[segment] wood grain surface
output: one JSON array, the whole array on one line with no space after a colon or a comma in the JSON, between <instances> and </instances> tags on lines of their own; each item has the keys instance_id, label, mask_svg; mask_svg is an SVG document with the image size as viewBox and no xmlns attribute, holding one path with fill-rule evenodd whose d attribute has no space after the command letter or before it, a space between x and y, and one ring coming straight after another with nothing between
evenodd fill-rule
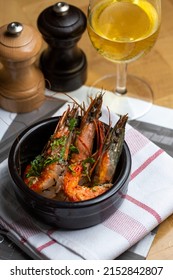
<instances>
[{"instance_id":1,"label":"wood grain surface","mask_svg":"<svg viewBox=\"0 0 173 280\"><path fill-rule=\"evenodd\" d=\"M173 0L164 0L162 3L162 24L159 38L151 52L144 57L134 62L129 65L128 72L146 80L152 88L154 93L154 103L166 107L173 108ZM37 18L40 12L45 8L56 3L55 1L33 0L0 0L0 26L8 23L12 21L18 21L23 23L30 24L37 29ZM87 56L88 62L88 78L86 84L89 85L104 74L113 73L116 71L114 64L101 57L93 48L86 31L80 40L79 45ZM171 216L159 226L158 232L148 255L147 259L173 259L173 216ZM69 0L68 3L80 7L87 15L87 10L88 0ZM45 48L47 44L43 43L43 48Z\"/></svg>"}]
</instances>

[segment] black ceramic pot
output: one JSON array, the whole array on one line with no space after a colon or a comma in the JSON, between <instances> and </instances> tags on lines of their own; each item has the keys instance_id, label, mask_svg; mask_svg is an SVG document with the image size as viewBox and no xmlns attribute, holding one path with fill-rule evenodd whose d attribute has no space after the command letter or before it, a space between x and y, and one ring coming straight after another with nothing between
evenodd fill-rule
<instances>
[{"instance_id":1,"label":"black ceramic pot","mask_svg":"<svg viewBox=\"0 0 173 280\"><path fill-rule=\"evenodd\" d=\"M131 168L131 154L125 141L123 149L118 165L114 181L113 187L103 194L93 199L79 202L62 202L46 198L32 191L24 182L20 174L22 173L27 163L31 161L35 156L39 154L53 132L59 119L58 117L48 119L44 120L33 125L28 128L21 133L14 142L10 150L8 164L10 173L12 180L15 193L17 198L21 204L30 214L44 223L67 229L77 229L89 227L98 224L107 218L116 211L122 201L119 191L126 192L129 180Z\"/></svg>"}]
</instances>

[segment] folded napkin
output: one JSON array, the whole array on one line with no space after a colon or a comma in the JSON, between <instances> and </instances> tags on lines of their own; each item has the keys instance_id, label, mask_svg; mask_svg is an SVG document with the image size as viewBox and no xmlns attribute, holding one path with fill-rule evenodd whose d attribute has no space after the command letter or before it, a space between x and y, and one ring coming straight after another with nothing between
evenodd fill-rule
<instances>
[{"instance_id":1,"label":"folded napkin","mask_svg":"<svg viewBox=\"0 0 173 280\"><path fill-rule=\"evenodd\" d=\"M19 240L22 245L35 254L41 259L68 259L109 260L114 259L138 242L166 218L173 213L173 173L171 172L173 165L173 159L169 156L165 152L127 124L125 139L130 149L132 157L132 168L131 177L127 193L120 192L122 203L115 213L102 223L87 229L75 230L64 230L43 224L27 214L22 208L16 199L15 195L12 188L6 160L0 164L0 224ZM107 110L103 108L102 120L108 122L108 115ZM117 121L117 116L113 114L111 116L113 124ZM63 108L55 114L58 115L65 109Z\"/></svg>"}]
</instances>

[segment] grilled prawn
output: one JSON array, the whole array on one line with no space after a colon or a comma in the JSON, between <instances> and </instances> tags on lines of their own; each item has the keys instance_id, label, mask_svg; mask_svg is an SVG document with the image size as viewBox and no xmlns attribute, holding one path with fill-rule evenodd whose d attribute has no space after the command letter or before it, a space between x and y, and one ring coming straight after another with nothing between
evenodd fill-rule
<instances>
[{"instance_id":1,"label":"grilled prawn","mask_svg":"<svg viewBox=\"0 0 173 280\"><path fill-rule=\"evenodd\" d=\"M128 117L127 115L123 115L125 116L121 116L115 126L111 130L107 136L105 140L101 154L99 158L92 177L92 185L95 186L112 186L112 182L116 169L122 150L124 141L125 131L125 127Z\"/></svg>"},{"instance_id":2,"label":"grilled prawn","mask_svg":"<svg viewBox=\"0 0 173 280\"><path fill-rule=\"evenodd\" d=\"M81 201L91 199L96 197L102 194L108 190L112 186L112 182L119 159L122 151L124 140L125 127L128 117L126 115L121 117L115 126L103 136L103 127L102 127L100 135L102 135L101 143L101 151L99 150L97 154L98 159L95 163L93 168L91 168L91 172L89 176L90 180L88 180L87 184L81 185L80 180L81 180L81 176L84 171L84 162L86 161L76 163L71 166L71 173L69 170L64 178L64 191L71 201Z\"/></svg>"},{"instance_id":3,"label":"grilled prawn","mask_svg":"<svg viewBox=\"0 0 173 280\"><path fill-rule=\"evenodd\" d=\"M102 94L98 95L91 103L87 110L82 117L79 132L76 137L74 144L78 152L72 154L69 166L64 178L64 192L71 201L83 200L83 197L87 195L90 190L87 186L86 189L80 185L84 184L82 183L88 184L89 178L89 170L94 160L91 155L92 155L94 140L96 133L98 124L98 120L101 114L102 100Z\"/></svg>"},{"instance_id":4,"label":"grilled prawn","mask_svg":"<svg viewBox=\"0 0 173 280\"><path fill-rule=\"evenodd\" d=\"M73 132L77 124L78 106L74 105L72 109L68 108L64 113L58 123L53 135L50 138L42 153L35 158L26 168L24 175L24 181L29 187L29 188L42 195L49 198L53 198L59 193L60 198L64 197L63 193L61 190L63 183L64 175L67 165L67 161L73 137Z\"/></svg>"}]
</instances>

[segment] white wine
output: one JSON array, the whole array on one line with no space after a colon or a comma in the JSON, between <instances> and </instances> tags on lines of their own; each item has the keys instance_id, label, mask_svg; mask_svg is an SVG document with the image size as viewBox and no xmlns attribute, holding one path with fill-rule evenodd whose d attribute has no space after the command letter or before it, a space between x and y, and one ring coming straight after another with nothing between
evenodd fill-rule
<instances>
[{"instance_id":1,"label":"white wine","mask_svg":"<svg viewBox=\"0 0 173 280\"><path fill-rule=\"evenodd\" d=\"M160 20L157 11L154 6L147 1L143 0L105 0L97 3L90 12L88 18L88 32L92 43L95 48L101 55L110 60L116 62L128 62L140 57L152 48L158 36L160 24Z\"/></svg>"}]
</instances>

